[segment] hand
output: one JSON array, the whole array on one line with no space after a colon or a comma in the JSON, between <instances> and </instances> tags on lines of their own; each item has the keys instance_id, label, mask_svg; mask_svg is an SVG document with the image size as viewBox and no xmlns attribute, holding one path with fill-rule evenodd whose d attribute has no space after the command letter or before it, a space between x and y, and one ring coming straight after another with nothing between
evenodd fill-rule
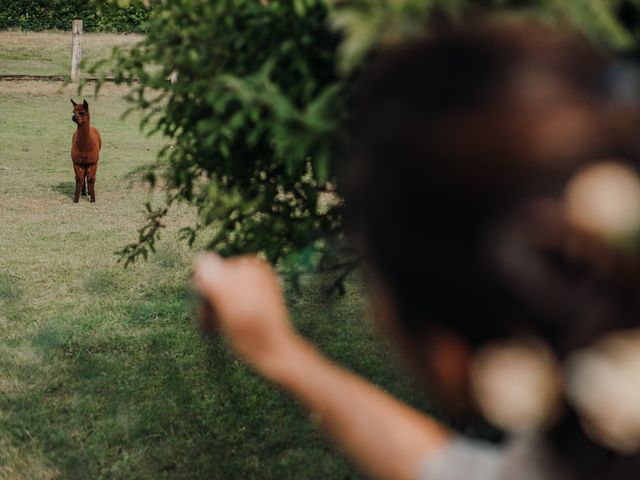
<instances>
[{"instance_id":1,"label":"hand","mask_svg":"<svg viewBox=\"0 0 640 480\"><path fill-rule=\"evenodd\" d=\"M244 256L225 260L216 254L208 253L200 256L194 264L193 275L196 290L201 294L206 303L200 314L203 330L210 332L217 329L229 339L232 347L240 356L260 369L277 356L291 340L297 337L291 327L279 279L267 263L254 256Z\"/></svg>"}]
</instances>

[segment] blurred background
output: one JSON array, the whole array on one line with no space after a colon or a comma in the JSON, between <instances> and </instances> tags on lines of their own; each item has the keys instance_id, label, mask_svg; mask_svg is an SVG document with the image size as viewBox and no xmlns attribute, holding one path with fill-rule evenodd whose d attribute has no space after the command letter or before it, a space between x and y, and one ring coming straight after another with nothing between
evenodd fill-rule
<instances>
[{"instance_id":1,"label":"blurred background","mask_svg":"<svg viewBox=\"0 0 640 480\"><path fill-rule=\"evenodd\" d=\"M379 47L426 35L436 27L488 14L515 23L535 19L558 30L582 32L597 49L617 59L607 78L614 102L640 107L640 0L396 0L385 2L370 0L115 0L0 0L0 285L0 478L361 478L290 399L272 389L229 355L222 342L203 343L193 327L192 299L187 287L191 262L197 249L208 248L226 255L258 251L278 267L287 280L287 293L296 327L330 356L416 406L432 413L432 407L396 368L396 359L373 331L358 268L360 260L343 240L344 203L338 191L347 128L364 70ZM68 150L72 132L69 97L88 99L93 121L105 140L97 182L98 204L72 205L73 176ZM71 21L84 20L80 85L68 83L71 58ZM492 436L483 426L462 426L473 434Z\"/></svg>"}]
</instances>

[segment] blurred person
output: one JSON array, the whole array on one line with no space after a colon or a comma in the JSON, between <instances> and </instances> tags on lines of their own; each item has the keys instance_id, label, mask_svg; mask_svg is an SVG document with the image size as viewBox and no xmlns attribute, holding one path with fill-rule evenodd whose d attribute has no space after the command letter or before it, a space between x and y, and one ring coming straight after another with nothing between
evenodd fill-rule
<instances>
[{"instance_id":1,"label":"blurred person","mask_svg":"<svg viewBox=\"0 0 640 480\"><path fill-rule=\"evenodd\" d=\"M326 359L292 329L278 278L262 260L249 256L224 260L212 253L201 256L194 268L194 284L213 311L203 317L207 329L216 324L238 355L264 376L298 398L353 460L375 479L637 480L640 476L640 200L638 113L611 101L610 63L577 36L555 32L535 24L514 25L490 20L445 28L426 38L382 49L366 74L354 120L348 170L342 181L348 211L346 227L367 260L369 286L383 331L394 339L426 386L455 415L477 414L509 434L504 446L465 438Z\"/></svg>"}]
</instances>

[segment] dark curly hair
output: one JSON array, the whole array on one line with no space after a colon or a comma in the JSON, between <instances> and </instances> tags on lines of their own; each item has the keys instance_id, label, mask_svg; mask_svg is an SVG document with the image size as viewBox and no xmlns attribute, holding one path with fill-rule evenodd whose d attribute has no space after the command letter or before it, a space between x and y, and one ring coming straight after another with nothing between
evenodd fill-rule
<instances>
[{"instance_id":1,"label":"dark curly hair","mask_svg":"<svg viewBox=\"0 0 640 480\"><path fill-rule=\"evenodd\" d=\"M634 249L624 249L575 230L567 221L560 206L567 183L578 170L598 160L611 158L637 169L639 156L637 113L612 108L608 99L608 60L576 35L559 33L535 24L516 25L483 21L439 29L423 39L382 49L366 75L355 117L349 169L344 182L349 228L389 290L399 313L401 326L408 338L419 338L435 328L446 327L461 336L474 348L492 339L530 333L545 339L560 359L609 330L640 325L640 257ZM621 457L588 441L574 415L569 411L550 435L550 442L571 465L580 465L578 478L640 478L640 457Z\"/></svg>"}]
</instances>

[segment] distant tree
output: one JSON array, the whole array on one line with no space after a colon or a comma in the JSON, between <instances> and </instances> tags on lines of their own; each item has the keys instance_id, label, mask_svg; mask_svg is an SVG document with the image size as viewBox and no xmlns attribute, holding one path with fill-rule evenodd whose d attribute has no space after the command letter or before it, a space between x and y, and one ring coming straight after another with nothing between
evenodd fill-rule
<instances>
[{"instance_id":1,"label":"distant tree","mask_svg":"<svg viewBox=\"0 0 640 480\"><path fill-rule=\"evenodd\" d=\"M390 2L375 0L159 0L151 17L147 37L129 53L115 51L115 82L131 84L130 100L143 112L143 127L171 138L171 144L161 152L156 163L143 168L143 175L152 186L160 181L167 191L165 205L147 205L148 221L141 229L138 241L125 247L121 253L127 263L152 251L167 210L178 201L197 206L198 221L182 232L190 243L199 235L206 235L208 247L226 255L261 250L273 262L289 257L306 268L316 268L336 260L328 255L327 240L340 237L343 203L336 192L337 152L345 141L345 123L361 66L379 44L426 33L431 18L444 18L454 22L470 13L488 11L507 16L537 16L547 23L571 24L599 43L617 49L628 49L639 43L638 0L549 1L503 0L401 0ZM167 80L178 75L175 84Z\"/></svg>"}]
</instances>

